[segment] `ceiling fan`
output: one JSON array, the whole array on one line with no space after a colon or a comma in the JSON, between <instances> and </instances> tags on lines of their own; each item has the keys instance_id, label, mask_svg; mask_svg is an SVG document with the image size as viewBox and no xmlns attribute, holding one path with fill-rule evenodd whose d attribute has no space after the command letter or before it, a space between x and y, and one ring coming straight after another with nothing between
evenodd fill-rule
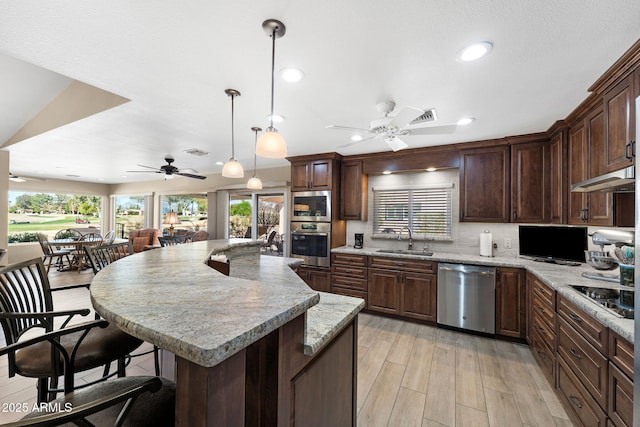
<instances>
[{"instance_id":1,"label":"ceiling fan","mask_svg":"<svg viewBox=\"0 0 640 427\"><path fill-rule=\"evenodd\" d=\"M46 179L44 178L25 176L21 175L13 174L9 172L9 180L15 182L20 183L28 181L46 181Z\"/></svg>"},{"instance_id":2,"label":"ceiling fan","mask_svg":"<svg viewBox=\"0 0 640 427\"><path fill-rule=\"evenodd\" d=\"M179 169L171 164L176 160L170 155L166 155L164 159L168 163L158 168L152 167L139 164L137 166L147 168L153 170L145 171L127 171L127 173L146 173L153 172L158 173L165 174L165 179L169 179L173 178L173 175L178 175L187 177L192 178L204 180L206 177L201 175L197 175L198 171L191 169Z\"/></svg>"},{"instance_id":3,"label":"ceiling fan","mask_svg":"<svg viewBox=\"0 0 640 427\"><path fill-rule=\"evenodd\" d=\"M394 101L385 101L377 104L376 108L384 116L371 122L368 129L352 127L331 125L325 127L329 129L342 130L354 132L357 139L352 139L353 142L338 146L338 148L348 147L370 139L379 138L383 139L394 152L409 147L400 137L405 136L419 135L446 134L454 132L458 128L456 124L422 127L414 127L412 126L437 121L437 116L434 108L423 110L406 106L401 108L394 116L390 116L396 105Z\"/></svg>"}]
</instances>

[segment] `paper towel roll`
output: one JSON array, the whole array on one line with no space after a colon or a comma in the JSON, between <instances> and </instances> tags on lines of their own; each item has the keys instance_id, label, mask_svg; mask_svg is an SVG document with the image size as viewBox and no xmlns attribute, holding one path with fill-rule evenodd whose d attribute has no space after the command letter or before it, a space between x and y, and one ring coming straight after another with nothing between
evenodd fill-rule
<instances>
[{"instance_id":1,"label":"paper towel roll","mask_svg":"<svg viewBox=\"0 0 640 427\"><path fill-rule=\"evenodd\" d=\"M480 255L490 257L492 256L492 247L493 243L492 234L486 229L480 236Z\"/></svg>"}]
</instances>

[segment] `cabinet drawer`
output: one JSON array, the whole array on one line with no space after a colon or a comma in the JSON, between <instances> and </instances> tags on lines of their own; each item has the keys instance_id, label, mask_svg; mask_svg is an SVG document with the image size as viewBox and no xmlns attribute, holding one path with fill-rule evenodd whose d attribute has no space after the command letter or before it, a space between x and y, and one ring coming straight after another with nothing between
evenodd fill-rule
<instances>
[{"instance_id":1,"label":"cabinet drawer","mask_svg":"<svg viewBox=\"0 0 640 427\"><path fill-rule=\"evenodd\" d=\"M558 305L557 310L559 315L563 318L582 336L586 339L604 355L608 355L608 329L561 295L558 295Z\"/></svg>"},{"instance_id":2,"label":"cabinet drawer","mask_svg":"<svg viewBox=\"0 0 640 427\"><path fill-rule=\"evenodd\" d=\"M614 365L610 362L608 410L608 414L617 427L633 426L633 381L631 380Z\"/></svg>"},{"instance_id":3,"label":"cabinet drawer","mask_svg":"<svg viewBox=\"0 0 640 427\"><path fill-rule=\"evenodd\" d=\"M403 258L392 258L373 256L369 256L369 267L387 269L406 271L414 271L428 273L435 273L437 268L437 262L424 260L419 260Z\"/></svg>"},{"instance_id":4,"label":"cabinet drawer","mask_svg":"<svg viewBox=\"0 0 640 427\"><path fill-rule=\"evenodd\" d=\"M567 365L599 404L601 407L605 408L607 404L606 394L608 381L608 360L578 333L561 317L558 321L558 337L557 352Z\"/></svg>"},{"instance_id":5,"label":"cabinet drawer","mask_svg":"<svg viewBox=\"0 0 640 427\"><path fill-rule=\"evenodd\" d=\"M556 336L555 329L552 329L542 317L534 313L532 320L532 327L535 332L541 337L550 348L550 349L554 350L556 345Z\"/></svg>"},{"instance_id":6,"label":"cabinet drawer","mask_svg":"<svg viewBox=\"0 0 640 427\"><path fill-rule=\"evenodd\" d=\"M356 278L342 275L332 274L331 285L332 289L335 286L346 288L350 288L366 292L367 290L367 286L366 271L363 276L358 276L366 278Z\"/></svg>"},{"instance_id":7,"label":"cabinet drawer","mask_svg":"<svg viewBox=\"0 0 640 427\"><path fill-rule=\"evenodd\" d=\"M534 277L533 284L533 295L539 297L539 300L544 301L547 306L551 308L551 311L555 311L556 306L555 295L555 291L547 285L538 279Z\"/></svg>"},{"instance_id":8,"label":"cabinet drawer","mask_svg":"<svg viewBox=\"0 0 640 427\"><path fill-rule=\"evenodd\" d=\"M367 267L345 265L333 264L332 267L332 273L341 275L359 278L363 278L367 277Z\"/></svg>"},{"instance_id":9,"label":"cabinet drawer","mask_svg":"<svg viewBox=\"0 0 640 427\"><path fill-rule=\"evenodd\" d=\"M555 389L555 378L556 362L555 353L548 344L545 337L534 330L531 335L532 343L532 350L534 357L538 362L548 380Z\"/></svg>"},{"instance_id":10,"label":"cabinet drawer","mask_svg":"<svg viewBox=\"0 0 640 427\"><path fill-rule=\"evenodd\" d=\"M331 293L341 295L355 297L363 299L365 302L365 308L367 304L367 293L365 292L353 289L336 286L332 285L331 288Z\"/></svg>"},{"instance_id":11,"label":"cabinet drawer","mask_svg":"<svg viewBox=\"0 0 640 427\"><path fill-rule=\"evenodd\" d=\"M359 266L366 267L367 263L367 256L365 255L350 254L338 253L332 253L332 264L346 264L355 266Z\"/></svg>"},{"instance_id":12,"label":"cabinet drawer","mask_svg":"<svg viewBox=\"0 0 640 427\"><path fill-rule=\"evenodd\" d=\"M626 340L616 333L610 330L609 333L609 359L624 373L629 377L633 379L634 363L634 345Z\"/></svg>"},{"instance_id":13,"label":"cabinet drawer","mask_svg":"<svg viewBox=\"0 0 640 427\"><path fill-rule=\"evenodd\" d=\"M532 315L541 319L547 326L551 330L555 331L556 314L554 310L546 302L546 300L542 299L539 294L533 293L532 308Z\"/></svg>"},{"instance_id":14,"label":"cabinet drawer","mask_svg":"<svg viewBox=\"0 0 640 427\"><path fill-rule=\"evenodd\" d=\"M604 427L606 422L606 415L604 412L580 382L571 372L571 368L568 367L561 357L558 360L558 388L578 417L582 422L584 426L597 426Z\"/></svg>"}]
</instances>

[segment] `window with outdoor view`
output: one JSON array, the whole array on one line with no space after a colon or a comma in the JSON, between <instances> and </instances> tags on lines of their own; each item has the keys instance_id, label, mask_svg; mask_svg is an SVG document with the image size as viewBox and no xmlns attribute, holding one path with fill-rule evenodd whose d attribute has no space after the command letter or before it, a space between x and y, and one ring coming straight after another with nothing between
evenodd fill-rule
<instances>
[{"instance_id":1,"label":"window with outdoor view","mask_svg":"<svg viewBox=\"0 0 640 427\"><path fill-rule=\"evenodd\" d=\"M400 234L403 227L408 227L412 230L414 238L425 239L447 240L452 238L452 187L443 185L435 187L400 189L373 189L373 207L374 211L373 226L373 233L379 237L391 234Z\"/></svg>"},{"instance_id":2,"label":"window with outdoor view","mask_svg":"<svg viewBox=\"0 0 640 427\"><path fill-rule=\"evenodd\" d=\"M173 225L176 230L196 231L207 230L207 210L208 208L206 195L198 194L192 194L188 195L165 195L161 196L161 207L162 219L170 212L173 211L177 213L180 220L180 224ZM167 224L162 226L168 228Z\"/></svg>"}]
</instances>

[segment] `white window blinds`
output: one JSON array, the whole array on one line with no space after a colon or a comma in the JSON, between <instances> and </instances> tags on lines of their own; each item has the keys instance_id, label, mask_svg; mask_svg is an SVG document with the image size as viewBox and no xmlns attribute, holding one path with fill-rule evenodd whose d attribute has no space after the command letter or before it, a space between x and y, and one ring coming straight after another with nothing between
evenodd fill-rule
<instances>
[{"instance_id":1,"label":"white window blinds","mask_svg":"<svg viewBox=\"0 0 640 427\"><path fill-rule=\"evenodd\" d=\"M373 190L374 202L374 213L373 230L374 234L398 234L403 227L410 227L415 236L421 234L428 238L451 238L452 232L452 188L447 187L436 188Z\"/></svg>"}]
</instances>

